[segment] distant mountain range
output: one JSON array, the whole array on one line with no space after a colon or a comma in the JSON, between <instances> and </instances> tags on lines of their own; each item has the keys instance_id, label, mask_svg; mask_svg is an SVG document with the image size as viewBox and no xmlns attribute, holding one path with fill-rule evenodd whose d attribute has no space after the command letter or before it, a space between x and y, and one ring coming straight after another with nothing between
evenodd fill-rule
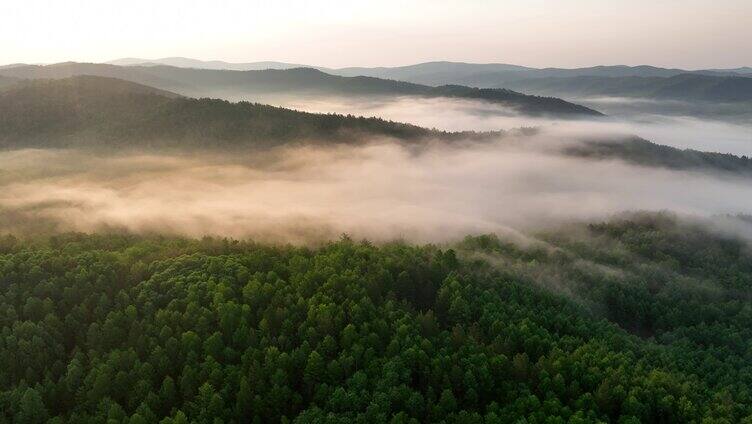
<instances>
[{"instance_id":1,"label":"distant mountain range","mask_svg":"<svg viewBox=\"0 0 752 424\"><path fill-rule=\"evenodd\" d=\"M414 65L386 68L346 68L331 70L331 73L345 76L360 75L396 79L431 85L450 84L462 84L483 87L496 87L508 81L537 78L556 78L586 76L609 77L621 78L626 77L668 77L684 74L696 74L718 76L735 76L752 75L752 68L739 68L731 70L705 70L693 71L671 68L663 68L645 65L641 66L600 66L570 69L558 68L534 68L504 64L477 64L450 62L429 62Z\"/></svg>"},{"instance_id":2,"label":"distant mountain range","mask_svg":"<svg viewBox=\"0 0 752 424\"><path fill-rule=\"evenodd\" d=\"M23 80L0 92L0 148L90 148L107 149L180 148L217 149L262 148L289 143L362 143L379 136L412 144L431 139L447 141L466 140L484 141L503 136L502 132L477 133L473 132L443 132L380 119L328 114L316 114L245 102L236 103L220 100L187 98L174 93L123 80L90 76L78 76L62 79ZM636 137L607 142L587 141L577 147L561 146L564 154L595 159L617 159L645 166L706 171L715 171L752 176L752 160L732 155L685 150L658 145Z\"/></svg>"},{"instance_id":3,"label":"distant mountain range","mask_svg":"<svg viewBox=\"0 0 752 424\"><path fill-rule=\"evenodd\" d=\"M245 63L233 63L222 61L204 61L181 57L170 57L152 60L136 58L123 58L107 62L107 64L122 66L134 66L138 65L145 66L164 65L177 67L203 69L244 71L249 70L282 69L288 69L300 67L310 67L305 65L270 61L265 61Z\"/></svg>"},{"instance_id":4,"label":"distant mountain range","mask_svg":"<svg viewBox=\"0 0 752 424\"><path fill-rule=\"evenodd\" d=\"M314 65L267 61L244 63L234 63L222 61L205 61L181 57L171 57L158 59L125 58L113 60L105 63L124 66L141 65L163 65L203 69L251 70L272 69L287 69L299 67L308 67L321 70L327 73L344 76L368 76L400 80L432 85L455 84L462 84L468 81L499 78L508 79L516 79L548 77L600 76L605 77L668 77L688 73L722 76L745 75L752 75L752 67L743 67L728 69L689 70L674 68L664 68L646 65L634 66L617 65L576 68L536 68L509 64L495 63L484 64L444 61L426 62L412 65L392 67L360 67L328 68Z\"/></svg>"},{"instance_id":5,"label":"distant mountain range","mask_svg":"<svg viewBox=\"0 0 752 424\"><path fill-rule=\"evenodd\" d=\"M432 98L447 97L463 99L487 101L526 115L550 115L568 117L603 115L595 110L556 98L531 96L505 89L482 89L453 85L435 87L407 82L368 77L346 77L328 74L312 68L296 68L281 70L276 69L241 71L186 68L162 65L142 66L124 66L101 64L67 62L48 66L30 65L0 69L0 76L24 79L34 79L65 78L78 75L90 75L122 79L194 97L249 97L267 95L371 97L378 96L419 96Z\"/></svg>"},{"instance_id":6,"label":"distant mountain range","mask_svg":"<svg viewBox=\"0 0 752 424\"><path fill-rule=\"evenodd\" d=\"M752 101L752 78L736 76L715 76L699 74L680 74L668 77L609 77L587 76L547 78L537 78L505 82L505 86L541 95L551 95L572 97L597 96L624 97L635 97L689 101L728 102L740 102Z\"/></svg>"},{"instance_id":7,"label":"distant mountain range","mask_svg":"<svg viewBox=\"0 0 752 424\"><path fill-rule=\"evenodd\" d=\"M535 68L506 64L478 64L442 61L395 67L353 67L336 69L313 67L329 74L349 77L362 76L403 81L432 86L457 85L484 88L503 88L521 91L527 94L571 98L594 96L610 96L714 102L742 102L752 101L752 68L689 70L648 66L600 66L570 69L558 68ZM241 64L214 61L208 62L183 58L167 58L151 61L152 64L168 64L181 67L221 69L261 69L266 67L276 69L298 67L302 65L274 62L260 62ZM143 59L130 59L112 62L134 64Z\"/></svg>"}]
</instances>

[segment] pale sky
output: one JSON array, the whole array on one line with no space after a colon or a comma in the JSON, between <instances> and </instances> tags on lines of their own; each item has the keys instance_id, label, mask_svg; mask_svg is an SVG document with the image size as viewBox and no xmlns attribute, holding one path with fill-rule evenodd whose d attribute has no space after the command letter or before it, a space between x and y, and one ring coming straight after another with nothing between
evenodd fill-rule
<instances>
[{"instance_id":1,"label":"pale sky","mask_svg":"<svg viewBox=\"0 0 752 424\"><path fill-rule=\"evenodd\" d=\"M177 56L236 62L271 60L332 67L355 66L394 66L433 60L510 63L531 66L577 67L604 64L645 64L692 69L722 67L752 66L752 0L437 0L325 1L279 0L273 1L209 0L0 0L0 63L51 63L69 60L99 62L124 57L155 58Z\"/></svg>"}]
</instances>

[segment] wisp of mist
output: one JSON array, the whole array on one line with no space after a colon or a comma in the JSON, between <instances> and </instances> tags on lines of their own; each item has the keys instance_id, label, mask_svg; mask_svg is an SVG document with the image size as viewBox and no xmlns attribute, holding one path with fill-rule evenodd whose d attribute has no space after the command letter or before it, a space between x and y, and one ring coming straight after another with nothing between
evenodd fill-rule
<instances>
[{"instance_id":1,"label":"wisp of mist","mask_svg":"<svg viewBox=\"0 0 752 424\"><path fill-rule=\"evenodd\" d=\"M504 106L481 101L457 99L406 97L376 99L317 98L302 99L276 96L262 99L275 104L309 112L350 114L385 118L400 122L408 122L421 126L449 131L488 131L523 127L556 128L556 132L564 132L586 136L613 135L636 135L653 142L678 148L752 156L752 122L745 124L680 114L684 103L678 102L616 98L582 99L585 104L608 114L607 118L591 119L569 119L523 116ZM658 113L676 110L676 113Z\"/></svg>"},{"instance_id":2,"label":"wisp of mist","mask_svg":"<svg viewBox=\"0 0 752 424\"><path fill-rule=\"evenodd\" d=\"M509 134L491 142L432 143L417 151L390 140L377 139L355 145L303 145L231 154L200 152L107 155L77 150L27 150L0 152L0 230L14 232L119 230L170 233L192 236L218 235L278 242L305 243L334 238L344 233L377 241L403 239L419 242L451 241L468 234L517 232L572 220L595 219L626 210L669 210L688 214L749 213L752 209L752 187L749 180L636 166L617 161L602 161L570 157L560 154L562 143L577 143L575 137L547 129L531 136Z\"/></svg>"}]
</instances>

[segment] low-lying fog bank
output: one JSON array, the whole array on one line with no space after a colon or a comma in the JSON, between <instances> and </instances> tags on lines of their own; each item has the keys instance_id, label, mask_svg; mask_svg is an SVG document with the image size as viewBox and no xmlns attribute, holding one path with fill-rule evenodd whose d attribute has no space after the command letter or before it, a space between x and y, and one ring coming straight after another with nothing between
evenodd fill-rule
<instances>
[{"instance_id":1,"label":"low-lying fog bank","mask_svg":"<svg viewBox=\"0 0 752 424\"><path fill-rule=\"evenodd\" d=\"M432 99L411 97L370 99L318 98L312 97L307 99L270 96L250 100L255 100L309 112L350 114L381 118L449 131L488 131L524 127L554 127L558 130L592 136L636 135L656 143L679 148L752 156L752 120L745 125L741 121L730 122L717 119L693 117L690 113L693 106L680 102L614 98L580 99L576 100L605 113L610 117L590 120L567 120L544 117L533 117L520 115L510 108L505 108L499 105L476 101L452 99Z\"/></svg>"},{"instance_id":2,"label":"low-lying fog bank","mask_svg":"<svg viewBox=\"0 0 752 424\"><path fill-rule=\"evenodd\" d=\"M517 140L513 134L493 143L461 143L449 146L436 143L418 153L384 139L356 146L298 146L245 154L200 153L108 155L66 150L23 150L0 152L0 230L26 234L38 231L124 229L137 232L157 232L199 236L209 234L272 241L303 243L337 237L343 232L377 241L401 238L418 242L450 241L471 234L536 229L570 220L596 219L625 210L668 210L697 215L752 213L752 187L751 180L634 166L618 161L598 161L564 156L558 152L562 143L574 143L573 139L544 132Z\"/></svg>"}]
</instances>

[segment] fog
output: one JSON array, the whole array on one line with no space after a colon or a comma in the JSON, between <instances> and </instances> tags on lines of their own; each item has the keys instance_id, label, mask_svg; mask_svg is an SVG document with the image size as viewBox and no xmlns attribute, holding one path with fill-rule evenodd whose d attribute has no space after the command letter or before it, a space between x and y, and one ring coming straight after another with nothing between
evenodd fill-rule
<instances>
[{"instance_id":1,"label":"fog","mask_svg":"<svg viewBox=\"0 0 752 424\"><path fill-rule=\"evenodd\" d=\"M516 113L513 109L486 102L469 100L404 97L375 99L311 98L305 99L267 96L247 99L253 99L309 112L350 114L377 117L450 131L462 131L469 130L482 131L526 127L554 127L559 132L577 133L585 135L637 135L655 143L675 147L752 156L752 119L745 124L712 118L702 118L682 114L693 106L684 102L613 98L592 98L574 100L608 114L608 118L593 120L578 120L523 116ZM722 115L728 116L727 110Z\"/></svg>"},{"instance_id":2,"label":"fog","mask_svg":"<svg viewBox=\"0 0 752 424\"><path fill-rule=\"evenodd\" d=\"M628 165L618 161L596 161L563 156L559 152L562 144L576 143L577 137L547 129L529 137L511 134L489 143L431 144L417 153L390 140L374 140L360 145L314 146L291 146L267 151L226 154L205 152L130 154L108 154L69 150L25 150L0 152L0 230L23 234L39 231L77 231L120 230L168 233L191 236L216 235L280 242L305 243L338 237L342 233L378 241L401 239L419 242L449 242L469 234L523 232L573 220L596 219L625 210L667 210L696 215L752 213L752 185L749 180Z\"/></svg>"}]
</instances>

